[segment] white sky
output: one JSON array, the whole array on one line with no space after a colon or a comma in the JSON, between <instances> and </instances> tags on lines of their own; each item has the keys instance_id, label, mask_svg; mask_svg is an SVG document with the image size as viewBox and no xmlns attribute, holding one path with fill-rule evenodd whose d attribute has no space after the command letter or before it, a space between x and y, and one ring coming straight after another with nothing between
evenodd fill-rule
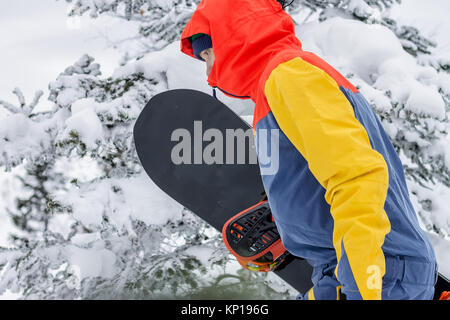
<instances>
[{"instance_id":1,"label":"white sky","mask_svg":"<svg viewBox=\"0 0 450 320\"><path fill-rule=\"evenodd\" d=\"M106 32L106 26L101 24L97 21L87 18L81 18L78 30L70 27L76 25L73 20L70 25L66 16L67 4L64 0L17 0L11 1L1 0L0 5L0 99L15 103L17 98L11 93L15 87L19 87L23 92L27 101L31 100L38 89L45 92L40 102L46 102L48 95L47 87L49 82L55 80L59 73L72 64L85 53L92 55L102 66L103 75L109 75L121 55L113 49L108 47L108 43L99 31ZM114 30L114 25L107 27Z\"/></svg>"}]
</instances>

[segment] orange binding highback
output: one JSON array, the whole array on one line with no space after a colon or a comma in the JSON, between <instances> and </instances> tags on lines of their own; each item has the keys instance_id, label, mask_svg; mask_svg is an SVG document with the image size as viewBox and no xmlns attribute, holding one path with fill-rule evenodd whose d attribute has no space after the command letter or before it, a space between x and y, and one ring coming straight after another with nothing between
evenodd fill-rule
<instances>
[{"instance_id":1,"label":"orange binding highback","mask_svg":"<svg viewBox=\"0 0 450 320\"><path fill-rule=\"evenodd\" d=\"M272 271L279 267L288 255L287 251L283 245L272 216L270 208L267 200L263 200L257 204L241 212L234 216L226 222L222 230L223 239L228 250L236 257L238 262L245 268L253 271L264 272Z\"/></svg>"},{"instance_id":2,"label":"orange binding highback","mask_svg":"<svg viewBox=\"0 0 450 320\"><path fill-rule=\"evenodd\" d=\"M450 291L446 291L442 292L442 293L439 300L450 300Z\"/></svg>"}]
</instances>

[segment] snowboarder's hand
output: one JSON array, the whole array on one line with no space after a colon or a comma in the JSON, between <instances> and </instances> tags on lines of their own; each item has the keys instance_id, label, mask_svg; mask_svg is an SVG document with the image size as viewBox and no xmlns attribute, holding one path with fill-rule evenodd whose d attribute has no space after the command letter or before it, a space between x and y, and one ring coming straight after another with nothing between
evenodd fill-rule
<instances>
[{"instance_id":1,"label":"snowboarder's hand","mask_svg":"<svg viewBox=\"0 0 450 320\"><path fill-rule=\"evenodd\" d=\"M206 62L207 68L206 73L208 77L210 75L214 62L215 58L214 53L212 48L208 48L210 49L203 50L200 54L201 58Z\"/></svg>"}]
</instances>

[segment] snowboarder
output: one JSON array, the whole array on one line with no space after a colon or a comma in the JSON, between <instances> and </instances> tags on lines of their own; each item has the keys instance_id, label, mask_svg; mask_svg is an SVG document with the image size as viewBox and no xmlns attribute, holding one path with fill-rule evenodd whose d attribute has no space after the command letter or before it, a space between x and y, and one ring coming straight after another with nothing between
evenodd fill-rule
<instances>
[{"instance_id":1,"label":"snowboarder","mask_svg":"<svg viewBox=\"0 0 450 320\"><path fill-rule=\"evenodd\" d=\"M416 214L410 200L401 162L378 118L358 89L332 67L316 55L302 50L302 44L296 36L292 19L277 0L202 0L183 31L181 38L181 49L185 54L206 62L209 85L233 97L253 100L255 104L253 125L257 139L262 139L261 130L265 128L270 140L271 129L278 129L279 167L276 173L263 175L263 181L275 221L285 247L294 255L305 258L314 268L312 280L315 286L300 299L432 299L437 275L434 251L426 235L420 228Z\"/></svg>"}]
</instances>

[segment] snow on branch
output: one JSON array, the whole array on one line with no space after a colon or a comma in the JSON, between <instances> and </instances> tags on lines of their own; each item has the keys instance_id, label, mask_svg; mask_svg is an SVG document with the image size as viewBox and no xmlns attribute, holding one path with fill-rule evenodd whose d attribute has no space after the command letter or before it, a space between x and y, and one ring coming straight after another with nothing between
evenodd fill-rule
<instances>
[{"instance_id":1,"label":"snow on branch","mask_svg":"<svg viewBox=\"0 0 450 320\"><path fill-rule=\"evenodd\" d=\"M1 100L0 101L0 106L1 104L4 108L12 113L16 114L21 113L26 116L28 117L32 115L34 109L38 103L43 94L42 90L37 91L34 96L33 100L28 104L26 104L24 96L22 92L19 88L16 87L13 91L13 92L17 97L19 102L18 106L15 106L11 103Z\"/></svg>"}]
</instances>

